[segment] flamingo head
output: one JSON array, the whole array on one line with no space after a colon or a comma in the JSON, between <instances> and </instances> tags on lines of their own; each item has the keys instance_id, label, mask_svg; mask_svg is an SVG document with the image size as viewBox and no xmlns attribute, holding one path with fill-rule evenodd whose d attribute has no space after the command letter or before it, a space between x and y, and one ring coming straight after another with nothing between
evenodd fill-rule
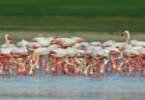
<instances>
[{"instance_id":1,"label":"flamingo head","mask_svg":"<svg viewBox=\"0 0 145 100\"><path fill-rule=\"evenodd\" d=\"M5 35L5 36L8 40L12 40L12 36L8 34Z\"/></svg>"},{"instance_id":2,"label":"flamingo head","mask_svg":"<svg viewBox=\"0 0 145 100\"><path fill-rule=\"evenodd\" d=\"M127 34L128 33L130 32L128 30L124 30L126 31L121 32L121 36L123 36Z\"/></svg>"}]
</instances>

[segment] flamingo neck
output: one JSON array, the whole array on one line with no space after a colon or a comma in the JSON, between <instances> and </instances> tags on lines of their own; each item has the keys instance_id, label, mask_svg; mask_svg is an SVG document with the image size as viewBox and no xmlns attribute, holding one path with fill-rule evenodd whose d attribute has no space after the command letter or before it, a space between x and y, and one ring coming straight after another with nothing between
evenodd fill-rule
<instances>
[{"instance_id":1,"label":"flamingo neck","mask_svg":"<svg viewBox=\"0 0 145 100\"><path fill-rule=\"evenodd\" d=\"M6 44L10 44L8 38L8 34L6 34L5 37Z\"/></svg>"},{"instance_id":2,"label":"flamingo neck","mask_svg":"<svg viewBox=\"0 0 145 100\"><path fill-rule=\"evenodd\" d=\"M129 44L130 38L130 33L128 32L126 32L127 38L125 45L126 48Z\"/></svg>"},{"instance_id":3,"label":"flamingo neck","mask_svg":"<svg viewBox=\"0 0 145 100\"><path fill-rule=\"evenodd\" d=\"M125 33L127 34L127 38L126 43L129 44L130 38L130 33L129 32Z\"/></svg>"}]
</instances>

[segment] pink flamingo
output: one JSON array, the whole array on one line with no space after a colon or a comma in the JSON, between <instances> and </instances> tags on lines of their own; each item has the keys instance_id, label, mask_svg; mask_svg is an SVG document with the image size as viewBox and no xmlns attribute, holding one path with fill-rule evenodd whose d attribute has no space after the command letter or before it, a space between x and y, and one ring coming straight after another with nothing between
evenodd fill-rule
<instances>
[{"instance_id":1,"label":"pink flamingo","mask_svg":"<svg viewBox=\"0 0 145 100\"><path fill-rule=\"evenodd\" d=\"M105 69L104 65L105 67L108 62L109 61L103 59L106 59L108 56L107 52L103 49L98 49L100 50L95 50L91 53L94 60L96 60L96 62L94 61L95 62L91 64L86 67L83 73L83 74L87 76L89 73L92 77L94 70L93 66L94 67L97 66L96 69L98 73L98 74L103 75L105 71Z\"/></svg>"},{"instance_id":2,"label":"pink flamingo","mask_svg":"<svg viewBox=\"0 0 145 100\"><path fill-rule=\"evenodd\" d=\"M12 48L1 48L0 51L0 61L1 65L0 72L1 72L0 75L2 75L4 71L5 72L7 69L10 76L11 74L12 76L12 68L11 64L12 60L10 59L12 58L11 51L14 49Z\"/></svg>"},{"instance_id":3,"label":"pink flamingo","mask_svg":"<svg viewBox=\"0 0 145 100\"><path fill-rule=\"evenodd\" d=\"M108 50L110 57L110 61L111 71L118 71L121 75L122 73L122 69L117 67L119 67L119 59L121 52L118 48L110 47L109 47L104 50Z\"/></svg>"},{"instance_id":4,"label":"pink flamingo","mask_svg":"<svg viewBox=\"0 0 145 100\"><path fill-rule=\"evenodd\" d=\"M52 49L50 50L50 54L51 56L49 65L50 65L52 73L55 75L59 74L58 73L58 70L59 64L62 70L62 73L63 71L66 75L67 73L68 75L69 71L66 64L65 63L65 59L68 55L68 54L67 50L58 48L56 49Z\"/></svg>"},{"instance_id":5,"label":"pink flamingo","mask_svg":"<svg viewBox=\"0 0 145 100\"><path fill-rule=\"evenodd\" d=\"M90 45L93 46L101 47L102 46L101 42L91 42Z\"/></svg>"},{"instance_id":6,"label":"pink flamingo","mask_svg":"<svg viewBox=\"0 0 145 100\"><path fill-rule=\"evenodd\" d=\"M23 74L21 75L26 75L26 72L28 68L28 63L29 65L28 61L29 63L28 58L29 53L26 47L20 47L22 48L13 49L11 52L14 62L15 61L17 68L17 74L19 75Z\"/></svg>"},{"instance_id":7,"label":"pink flamingo","mask_svg":"<svg viewBox=\"0 0 145 100\"><path fill-rule=\"evenodd\" d=\"M39 65L38 64L39 64L39 61L41 61L42 64L42 59L44 63L44 69L45 69L45 72L47 74L49 73L49 68L48 68L48 64L46 60L45 57L41 58L41 56L48 56L50 54L50 49L49 48L44 48L44 47L38 48L34 50L34 53L33 56L34 56L35 60L34 64L30 67L30 70L29 73L30 75L33 75L34 72L35 70L35 69L39 69ZM42 66L41 66L42 69ZM41 59L40 58L41 58ZM35 68L36 67L36 68Z\"/></svg>"}]
</instances>

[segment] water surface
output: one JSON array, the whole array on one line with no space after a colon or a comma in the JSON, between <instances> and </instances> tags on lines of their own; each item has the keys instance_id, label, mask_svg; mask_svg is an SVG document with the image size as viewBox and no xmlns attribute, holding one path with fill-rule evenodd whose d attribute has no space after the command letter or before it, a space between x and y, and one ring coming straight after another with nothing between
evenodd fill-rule
<instances>
[{"instance_id":1,"label":"water surface","mask_svg":"<svg viewBox=\"0 0 145 100\"><path fill-rule=\"evenodd\" d=\"M51 100L79 100L81 99L86 100L130 100L145 100L145 77L135 76L137 77L121 76L117 75L105 76L92 77L78 76L61 76L41 75L37 75L32 77L28 76L17 76L9 77L5 76L1 78L0 79L0 98L4 100L10 100L8 99L15 100L21 100L25 99L30 100L46 100L44 99Z\"/></svg>"}]
</instances>

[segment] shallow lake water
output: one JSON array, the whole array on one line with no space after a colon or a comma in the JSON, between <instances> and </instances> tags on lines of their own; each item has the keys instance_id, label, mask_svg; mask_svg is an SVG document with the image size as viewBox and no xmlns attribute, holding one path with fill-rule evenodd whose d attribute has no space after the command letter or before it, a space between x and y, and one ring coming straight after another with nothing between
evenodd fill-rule
<instances>
[{"instance_id":1,"label":"shallow lake water","mask_svg":"<svg viewBox=\"0 0 145 100\"><path fill-rule=\"evenodd\" d=\"M43 75L39 75L39 74L32 77L28 76L15 76L9 77L5 76L0 78L0 99L5 100L25 100L23 99L32 100L79 100L83 99L84 100L135 100L145 100L145 77L135 76L136 77L124 76L116 75L116 74L109 76L88 77L82 76L61 76Z\"/></svg>"}]
</instances>

